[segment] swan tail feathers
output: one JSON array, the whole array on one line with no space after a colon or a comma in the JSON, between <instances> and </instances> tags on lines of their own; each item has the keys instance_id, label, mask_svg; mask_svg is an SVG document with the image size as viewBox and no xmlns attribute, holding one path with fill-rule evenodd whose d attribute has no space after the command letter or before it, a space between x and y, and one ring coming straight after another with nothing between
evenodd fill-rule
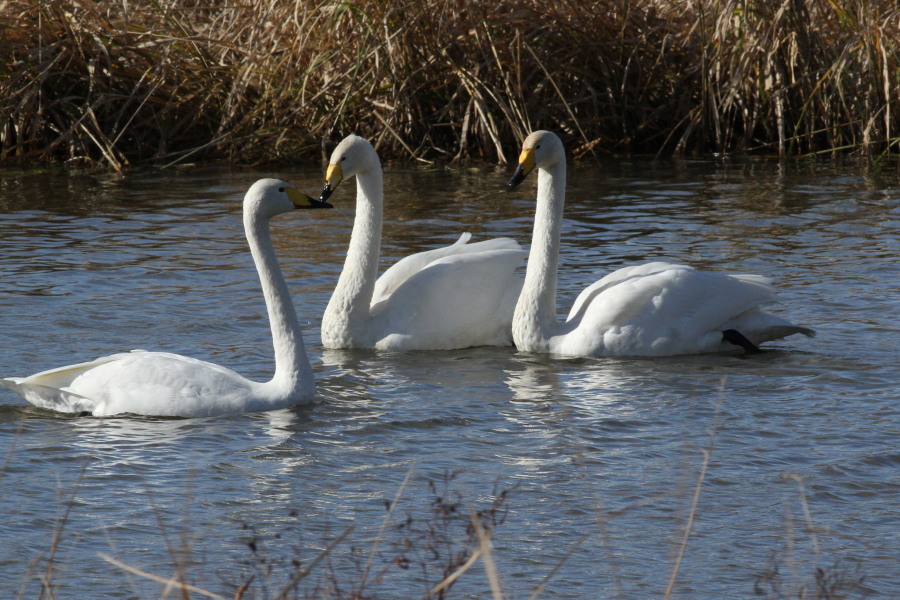
<instances>
[{"instance_id":1,"label":"swan tail feathers","mask_svg":"<svg viewBox=\"0 0 900 600\"><path fill-rule=\"evenodd\" d=\"M19 395L31 404L37 407L49 409L61 412L78 413L92 413L96 403L90 399L66 388L60 388L37 381L31 377L25 378L12 377L0 379L0 384Z\"/></svg>"},{"instance_id":2,"label":"swan tail feathers","mask_svg":"<svg viewBox=\"0 0 900 600\"><path fill-rule=\"evenodd\" d=\"M467 244L470 239L471 239L472 235L470 232L463 232L455 243L451 245L451 247L455 246L459 246Z\"/></svg>"},{"instance_id":3,"label":"swan tail feathers","mask_svg":"<svg viewBox=\"0 0 900 600\"><path fill-rule=\"evenodd\" d=\"M435 259L453 255L486 252L498 250L522 250L521 246L515 239L504 237L491 239L470 243L471 234L467 232L462 235L458 241L447 247L428 252Z\"/></svg>"},{"instance_id":4,"label":"swan tail feathers","mask_svg":"<svg viewBox=\"0 0 900 600\"><path fill-rule=\"evenodd\" d=\"M12 381L20 385L32 385L55 389L59 389L67 386L84 372L104 364L117 360L123 356L122 354L115 354L90 361L61 367L40 372L25 378L19 378L15 377L0 381L7 387L6 381Z\"/></svg>"},{"instance_id":5,"label":"swan tail feathers","mask_svg":"<svg viewBox=\"0 0 900 600\"><path fill-rule=\"evenodd\" d=\"M0 385L10 390L15 392L24 380L23 378L17 377L10 377L6 378L0 378Z\"/></svg>"},{"instance_id":6,"label":"swan tail feathers","mask_svg":"<svg viewBox=\"0 0 900 600\"><path fill-rule=\"evenodd\" d=\"M767 334L773 336L768 339L779 339L796 334L801 334L809 338L814 338L816 334L815 330L801 326L791 325L774 326L768 330Z\"/></svg>"},{"instance_id":7,"label":"swan tail feathers","mask_svg":"<svg viewBox=\"0 0 900 600\"><path fill-rule=\"evenodd\" d=\"M771 278L761 275L740 273L738 274L731 274L730 276L746 283L749 283L768 288L771 288L772 284Z\"/></svg>"}]
</instances>

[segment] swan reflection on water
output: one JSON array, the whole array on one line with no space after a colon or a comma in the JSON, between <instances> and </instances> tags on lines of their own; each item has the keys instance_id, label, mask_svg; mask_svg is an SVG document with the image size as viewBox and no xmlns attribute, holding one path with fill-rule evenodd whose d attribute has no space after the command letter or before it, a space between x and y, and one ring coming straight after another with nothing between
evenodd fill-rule
<instances>
[{"instance_id":1,"label":"swan reflection on water","mask_svg":"<svg viewBox=\"0 0 900 600\"><path fill-rule=\"evenodd\" d=\"M505 370L505 382L512 393L514 402L554 404L561 409L576 410L585 418L601 420L613 418L624 418L637 410L626 401L634 391L635 362L627 359L550 359L534 356L516 362L521 368Z\"/></svg>"}]
</instances>

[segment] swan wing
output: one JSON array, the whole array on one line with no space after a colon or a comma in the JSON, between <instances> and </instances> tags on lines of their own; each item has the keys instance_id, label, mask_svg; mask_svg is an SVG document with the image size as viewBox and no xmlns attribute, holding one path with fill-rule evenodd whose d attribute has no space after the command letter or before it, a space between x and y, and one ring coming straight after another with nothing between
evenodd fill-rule
<instances>
[{"instance_id":1,"label":"swan wing","mask_svg":"<svg viewBox=\"0 0 900 600\"><path fill-rule=\"evenodd\" d=\"M20 394L33 405L58 411L76 413L89 412L97 417L125 413L162 416L196 417L253 410L252 391L254 384L229 369L207 362L171 353L138 351L115 354L91 361L45 371L26 378L7 378L0 381L6 387Z\"/></svg>"},{"instance_id":2,"label":"swan wing","mask_svg":"<svg viewBox=\"0 0 900 600\"><path fill-rule=\"evenodd\" d=\"M662 263L652 263L615 271L587 289L579 296L566 324L567 332L557 342L558 350L566 349L562 353L653 356L716 351L728 348L721 338L724 330L735 328L756 343L774 338L764 336L765 329L770 329L768 335L803 333L810 332L761 311L760 306L777 300L767 278L753 275L729 275Z\"/></svg>"},{"instance_id":3,"label":"swan wing","mask_svg":"<svg viewBox=\"0 0 900 600\"><path fill-rule=\"evenodd\" d=\"M253 411L260 400L254 393L255 384L225 367L197 359L170 353L140 351L117 355L117 360L107 362L83 373L66 388L85 397L96 399L97 403L92 412L98 416L126 413L161 416L195 417Z\"/></svg>"},{"instance_id":4,"label":"swan wing","mask_svg":"<svg viewBox=\"0 0 900 600\"><path fill-rule=\"evenodd\" d=\"M384 272L376 281L371 305L373 306L391 296L404 282L436 261L446 257L489 252L495 250L521 250L520 245L516 241L509 238L497 238L470 244L471 233L465 231L454 244L444 247L417 253L404 257Z\"/></svg>"},{"instance_id":5,"label":"swan wing","mask_svg":"<svg viewBox=\"0 0 900 600\"><path fill-rule=\"evenodd\" d=\"M603 291L631 280L635 280L672 269L691 269L690 267L661 262L652 262L643 264L621 268L606 275L591 285L585 288L574 301L566 320L570 321L577 318L596 298Z\"/></svg>"},{"instance_id":6,"label":"swan wing","mask_svg":"<svg viewBox=\"0 0 900 600\"><path fill-rule=\"evenodd\" d=\"M481 345L506 345L511 343L511 320L523 278L515 272L528 254L513 241L500 239L466 245L466 251L445 254L409 276L388 297L373 305L371 314L380 335L375 347L382 349L450 349Z\"/></svg>"}]
</instances>

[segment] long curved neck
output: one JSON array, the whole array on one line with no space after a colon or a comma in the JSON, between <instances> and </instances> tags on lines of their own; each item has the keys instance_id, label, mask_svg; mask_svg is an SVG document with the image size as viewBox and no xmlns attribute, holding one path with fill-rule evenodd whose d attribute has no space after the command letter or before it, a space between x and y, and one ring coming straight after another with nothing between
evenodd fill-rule
<instances>
[{"instance_id":1,"label":"long curved neck","mask_svg":"<svg viewBox=\"0 0 900 600\"><path fill-rule=\"evenodd\" d=\"M290 395L301 390L313 381L311 367L306 354L299 323L289 291L275 255L267 218L245 212L244 221L245 232L259 277L267 309L272 334L275 364L275 373L271 381L266 385L274 387L276 393Z\"/></svg>"},{"instance_id":2,"label":"long curved neck","mask_svg":"<svg viewBox=\"0 0 900 600\"><path fill-rule=\"evenodd\" d=\"M357 198L355 218L347 254L343 269L323 317L322 326L323 343L328 347L346 347L354 345L354 336L361 335L369 319L371 302L377 277L383 218L383 184L382 173L380 165L356 174L357 186Z\"/></svg>"},{"instance_id":3,"label":"long curved neck","mask_svg":"<svg viewBox=\"0 0 900 600\"><path fill-rule=\"evenodd\" d=\"M549 338L556 323L556 302L559 247L566 187L566 166L564 161L559 161L548 169L539 168L537 180L537 202L533 234L524 284L516 306L513 322L513 340L520 351L542 351L548 348Z\"/></svg>"}]
</instances>

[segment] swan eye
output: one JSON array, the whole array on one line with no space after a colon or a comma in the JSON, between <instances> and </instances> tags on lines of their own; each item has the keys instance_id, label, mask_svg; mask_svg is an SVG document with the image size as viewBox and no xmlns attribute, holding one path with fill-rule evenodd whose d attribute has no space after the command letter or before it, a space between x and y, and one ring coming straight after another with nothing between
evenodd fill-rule
<instances>
[{"instance_id":1,"label":"swan eye","mask_svg":"<svg viewBox=\"0 0 900 600\"><path fill-rule=\"evenodd\" d=\"M283 187L279 187L278 190L280 192L285 192L285 188Z\"/></svg>"},{"instance_id":2,"label":"swan eye","mask_svg":"<svg viewBox=\"0 0 900 600\"><path fill-rule=\"evenodd\" d=\"M341 158L341 162L346 161L347 157L348 156L344 156Z\"/></svg>"}]
</instances>

